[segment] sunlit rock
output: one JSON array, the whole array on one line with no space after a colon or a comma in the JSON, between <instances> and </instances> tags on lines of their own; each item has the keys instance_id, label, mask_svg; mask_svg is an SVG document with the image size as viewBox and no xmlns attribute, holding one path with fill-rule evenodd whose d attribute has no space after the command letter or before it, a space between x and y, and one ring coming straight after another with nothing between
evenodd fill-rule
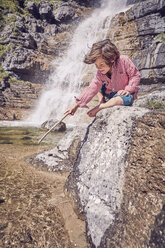
<instances>
[{"instance_id":1,"label":"sunlit rock","mask_svg":"<svg viewBox=\"0 0 165 248\"><path fill-rule=\"evenodd\" d=\"M48 120L43 123L42 122L41 128L43 129L47 129L48 130L54 126L58 121L59 120L50 119L52 120ZM64 122L60 122L54 129L53 131L59 131L64 132L66 129L66 124Z\"/></svg>"}]
</instances>

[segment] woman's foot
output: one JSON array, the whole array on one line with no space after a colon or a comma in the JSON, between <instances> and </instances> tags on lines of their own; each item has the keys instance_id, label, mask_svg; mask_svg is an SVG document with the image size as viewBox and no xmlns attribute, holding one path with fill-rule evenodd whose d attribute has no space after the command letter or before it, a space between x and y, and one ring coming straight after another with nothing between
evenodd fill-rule
<instances>
[{"instance_id":1,"label":"woman's foot","mask_svg":"<svg viewBox=\"0 0 165 248\"><path fill-rule=\"evenodd\" d=\"M100 111L100 110L99 106L101 105L97 105L97 106L87 112L88 116L91 117L95 117L98 111Z\"/></svg>"}]
</instances>

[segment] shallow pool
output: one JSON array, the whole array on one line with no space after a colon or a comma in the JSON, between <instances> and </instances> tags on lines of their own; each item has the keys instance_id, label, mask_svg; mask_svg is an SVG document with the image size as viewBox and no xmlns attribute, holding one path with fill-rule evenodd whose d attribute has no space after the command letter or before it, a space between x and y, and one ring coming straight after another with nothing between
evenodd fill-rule
<instances>
[{"instance_id":1,"label":"shallow pool","mask_svg":"<svg viewBox=\"0 0 165 248\"><path fill-rule=\"evenodd\" d=\"M40 138L44 135L46 131L36 127L0 127L0 144L6 144L25 145L25 146L32 145L38 145L38 142ZM39 145L41 146L47 144L53 145L57 145L58 141L64 136L65 132L51 132L45 138Z\"/></svg>"}]
</instances>

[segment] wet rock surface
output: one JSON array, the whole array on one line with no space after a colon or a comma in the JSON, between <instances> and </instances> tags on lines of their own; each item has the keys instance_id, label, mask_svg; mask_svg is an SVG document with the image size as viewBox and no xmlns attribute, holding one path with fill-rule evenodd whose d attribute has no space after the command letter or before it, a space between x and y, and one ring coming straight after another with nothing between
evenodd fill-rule
<instances>
[{"instance_id":1,"label":"wet rock surface","mask_svg":"<svg viewBox=\"0 0 165 248\"><path fill-rule=\"evenodd\" d=\"M51 150L45 152L32 157L31 159L31 163L36 165L40 167L47 167L48 171L67 171L71 172L73 168L73 166L77 158L77 155L81 146L86 130L87 129L83 128L77 127L76 129L72 131L68 131L66 135L60 140L57 146Z\"/></svg>"},{"instance_id":2,"label":"wet rock surface","mask_svg":"<svg viewBox=\"0 0 165 248\"><path fill-rule=\"evenodd\" d=\"M41 128L44 129L48 130L54 126L54 125L58 123L58 120L54 120L53 119L46 121L43 123L42 122ZM54 131L58 131L62 132L66 131L66 124L64 122L60 122L53 130Z\"/></svg>"}]
</instances>

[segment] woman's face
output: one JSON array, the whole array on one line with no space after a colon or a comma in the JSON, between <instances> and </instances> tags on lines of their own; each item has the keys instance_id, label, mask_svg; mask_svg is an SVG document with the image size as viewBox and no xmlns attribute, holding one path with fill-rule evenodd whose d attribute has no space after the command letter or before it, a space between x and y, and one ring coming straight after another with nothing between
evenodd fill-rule
<instances>
[{"instance_id":1,"label":"woman's face","mask_svg":"<svg viewBox=\"0 0 165 248\"><path fill-rule=\"evenodd\" d=\"M95 62L96 68L103 74L105 74L111 71L111 67L110 66L106 64L106 62L102 57L98 57Z\"/></svg>"}]
</instances>

